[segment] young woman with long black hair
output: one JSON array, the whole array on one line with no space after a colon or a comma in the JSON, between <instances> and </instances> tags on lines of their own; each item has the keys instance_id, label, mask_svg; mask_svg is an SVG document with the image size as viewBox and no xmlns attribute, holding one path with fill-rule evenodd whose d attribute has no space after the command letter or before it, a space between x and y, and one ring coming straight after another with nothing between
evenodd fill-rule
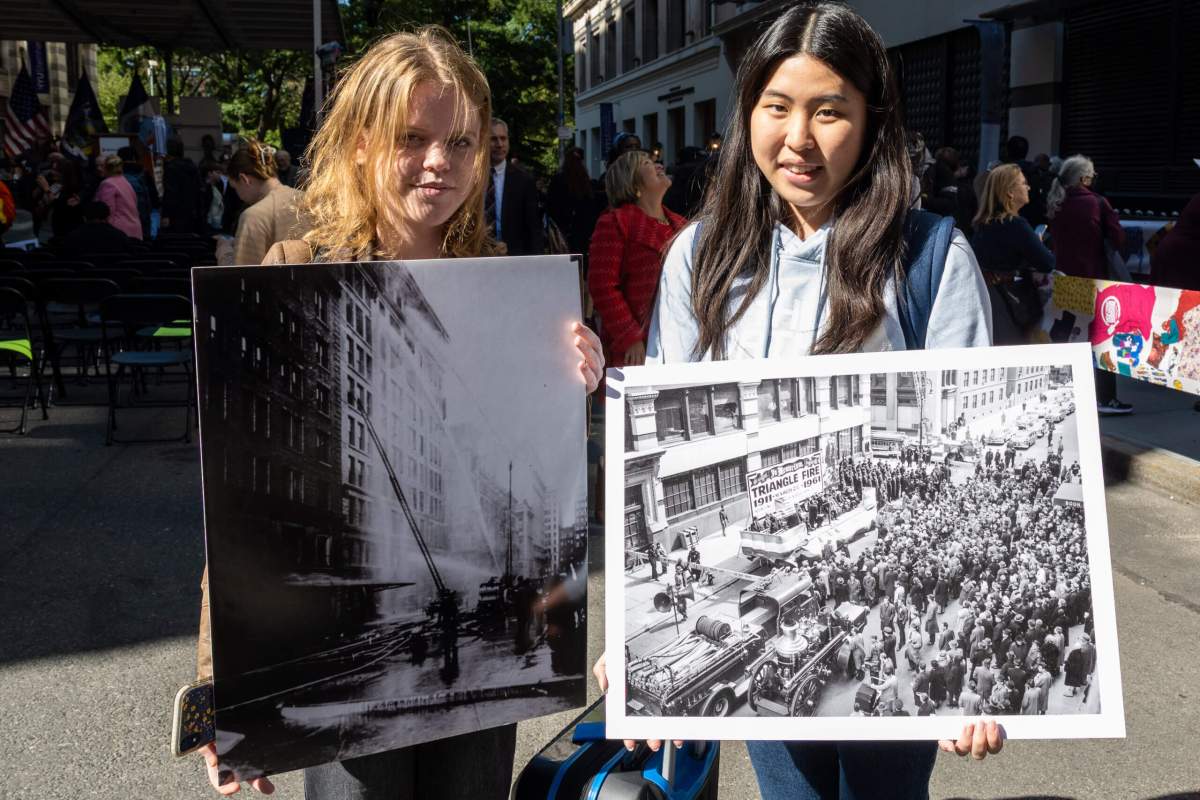
<instances>
[{"instance_id":1,"label":"young woman with long black hair","mask_svg":"<svg viewBox=\"0 0 1200 800\"><path fill-rule=\"evenodd\" d=\"M951 219L909 210L911 175L895 83L880 38L858 14L840 3L805 3L786 10L746 53L739 68L734 108L720 163L697 222L680 233L666 256L647 348L648 363L991 345L991 321L986 289L970 247ZM747 742L764 800L807 798L925 798L937 747L930 742ZM942 749L979 758L1002 749L1002 732L994 722L967 721L958 740L941 742ZM595 670L604 685L603 659Z\"/></svg>"}]
</instances>

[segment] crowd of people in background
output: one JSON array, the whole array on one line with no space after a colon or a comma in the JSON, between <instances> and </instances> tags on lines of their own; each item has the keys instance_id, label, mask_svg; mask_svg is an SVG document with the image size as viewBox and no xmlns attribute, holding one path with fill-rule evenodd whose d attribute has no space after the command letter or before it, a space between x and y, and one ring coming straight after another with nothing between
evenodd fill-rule
<instances>
[{"instance_id":1,"label":"crowd of people in background","mask_svg":"<svg viewBox=\"0 0 1200 800\"><path fill-rule=\"evenodd\" d=\"M216 238L218 264L257 264L272 244L303 233L306 223L297 213L305 175L290 153L250 139L219 147L212 136L203 137L199 164L186 155L183 142L169 132L165 147L131 138L131 145L83 164L46 139L14 162L0 159L1 204L0 229L11 226L22 209L30 211L34 237L67 254L121 250L166 231ZM713 133L705 147L681 147L673 166L662 165L662 144L645 145L635 133L619 132L606 153L604 174L593 180L580 147L565 148L559 170L547 180L510 153L515 146L506 123L496 118L491 130L489 182L485 196L486 216L493 237L512 256L562 251L585 254L586 309L606 345L611 366L642 364L664 248L697 211L720 156L721 135ZM911 205L951 217L969 240L989 291L995 344L1024 344L1042 319L1042 287L1051 272L1090 278L1134 279L1113 269L1126 238L1116 212L1095 187L1097 169L1085 155L1029 157L1029 142L1015 135L1002 145L1002 156L980 173L953 147L941 146L931 154L921 134L910 134L908 146L912 172ZM1196 196L1151 253L1150 283L1200 290L1200 198ZM1117 398L1115 374L1096 370L1097 403L1100 414L1128 414L1133 408Z\"/></svg>"},{"instance_id":2,"label":"crowd of people in background","mask_svg":"<svg viewBox=\"0 0 1200 800\"><path fill-rule=\"evenodd\" d=\"M1051 685L1064 673L1065 695L1086 697L1097 662L1083 508L1055 503L1055 495L1062 483L1078 480L1077 464L1066 468L1051 456L1013 466L997 458L989 467L982 464L961 482L951 481L943 464L911 465L864 462L839 468L839 479L846 492L865 482L898 507L880 528L877 541L852 559L848 545L828 546L819 557L798 559L796 567L809 575L822 604L859 603L878 610L878 621L854 637L849 674L861 671L880 691L879 713L892 713L907 706L922 716L960 708L963 714L1045 714Z\"/></svg>"}]
</instances>

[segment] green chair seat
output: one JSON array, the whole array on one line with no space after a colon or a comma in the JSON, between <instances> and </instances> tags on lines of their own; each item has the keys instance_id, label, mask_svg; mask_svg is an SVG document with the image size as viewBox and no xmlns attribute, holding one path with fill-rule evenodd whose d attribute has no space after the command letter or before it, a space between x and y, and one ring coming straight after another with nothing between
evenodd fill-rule
<instances>
[{"instance_id":1,"label":"green chair seat","mask_svg":"<svg viewBox=\"0 0 1200 800\"><path fill-rule=\"evenodd\" d=\"M12 352L20 356L29 361L33 360L31 343L29 339L11 339L9 340L0 340L0 351Z\"/></svg>"}]
</instances>

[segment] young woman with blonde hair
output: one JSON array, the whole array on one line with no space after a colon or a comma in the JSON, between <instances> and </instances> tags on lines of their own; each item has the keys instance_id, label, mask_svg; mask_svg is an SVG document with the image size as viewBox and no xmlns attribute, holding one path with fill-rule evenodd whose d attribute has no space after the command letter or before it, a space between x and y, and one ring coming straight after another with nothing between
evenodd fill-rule
<instances>
[{"instance_id":1,"label":"young woman with blonde hair","mask_svg":"<svg viewBox=\"0 0 1200 800\"><path fill-rule=\"evenodd\" d=\"M483 193L486 185L491 107L488 83L478 67L441 28L425 28L416 32L390 35L375 44L341 79L307 155L309 174L302 211L313 225L303 239L275 243L264 262L269 264L363 260L407 260L488 255L496 251L484 221ZM515 743L515 724L304 770L307 798L415 800L419 798L500 799L508 795ZM598 339L578 322L562 334L571 337L580 355L578 367L589 394L598 385L604 364ZM211 783L224 795L240 790L236 783L218 785L217 755L211 744L204 751ZM200 676L209 676L207 590L200 643ZM267 794L274 790L268 779L254 780L250 786Z\"/></svg>"}]
</instances>

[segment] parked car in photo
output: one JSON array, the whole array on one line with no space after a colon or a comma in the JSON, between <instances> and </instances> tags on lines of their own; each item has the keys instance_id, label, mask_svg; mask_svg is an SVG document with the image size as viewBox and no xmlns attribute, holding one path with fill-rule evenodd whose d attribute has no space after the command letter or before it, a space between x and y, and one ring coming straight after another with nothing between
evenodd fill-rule
<instances>
[{"instance_id":1,"label":"parked car in photo","mask_svg":"<svg viewBox=\"0 0 1200 800\"><path fill-rule=\"evenodd\" d=\"M1012 449L1023 450L1028 449L1034 445L1037 437L1030 431L1020 431L1012 436L1006 446Z\"/></svg>"},{"instance_id":2,"label":"parked car in photo","mask_svg":"<svg viewBox=\"0 0 1200 800\"><path fill-rule=\"evenodd\" d=\"M1009 437L1006 431L1000 429L996 429L987 434L984 441L988 445L1004 445L1007 441Z\"/></svg>"}]
</instances>

